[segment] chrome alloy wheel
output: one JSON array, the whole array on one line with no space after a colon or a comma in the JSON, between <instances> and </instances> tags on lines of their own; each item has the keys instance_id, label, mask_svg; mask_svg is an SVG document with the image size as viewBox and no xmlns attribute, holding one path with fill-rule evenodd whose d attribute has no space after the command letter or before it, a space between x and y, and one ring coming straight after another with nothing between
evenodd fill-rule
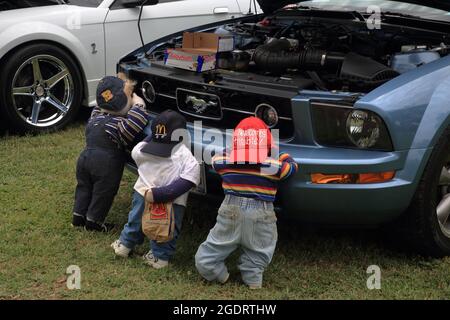
<instances>
[{"instance_id":1,"label":"chrome alloy wheel","mask_svg":"<svg viewBox=\"0 0 450 320\"><path fill-rule=\"evenodd\" d=\"M436 209L439 222L442 231L446 236L450 238L450 154L447 159L446 164L442 169L442 170L439 182L439 199L440 199Z\"/></svg>"},{"instance_id":2,"label":"chrome alloy wheel","mask_svg":"<svg viewBox=\"0 0 450 320\"><path fill-rule=\"evenodd\" d=\"M49 127L61 121L68 112L72 105L74 97L74 90L73 79L67 67L62 61L55 57L50 55L37 55L30 58L21 65L16 72L13 78L12 85L12 97L13 105L18 115L31 125L42 128Z\"/></svg>"}]
</instances>

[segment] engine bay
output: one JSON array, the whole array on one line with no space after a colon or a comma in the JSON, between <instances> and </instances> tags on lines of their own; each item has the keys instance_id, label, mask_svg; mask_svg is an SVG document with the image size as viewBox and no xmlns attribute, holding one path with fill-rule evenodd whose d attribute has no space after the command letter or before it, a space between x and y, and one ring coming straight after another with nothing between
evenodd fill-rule
<instances>
[{"instance_id":1,"label":"engine bay","mask_svg":"<svg viewBox=\"0 0 450 320\"><path fill-rule=\"evenodd\" d=\"M366 93L401 74L417 68L449 54L449 35L443 32L423 30L395 25L385 25L380 29L370 30L365 22L298 17L272 16L257 22L239 22L220 26L206 31L222 35L234 36L235 48L232 52L217 53L217 70L202 73L203 78L208 82L224 77L263 83L284 84L297 87L297 89L334 90ZM179 37L171 40L151 53L151 62L163 62L165 50L170 48L177 49L182 45Z\"/></svg>"}]
</instances>

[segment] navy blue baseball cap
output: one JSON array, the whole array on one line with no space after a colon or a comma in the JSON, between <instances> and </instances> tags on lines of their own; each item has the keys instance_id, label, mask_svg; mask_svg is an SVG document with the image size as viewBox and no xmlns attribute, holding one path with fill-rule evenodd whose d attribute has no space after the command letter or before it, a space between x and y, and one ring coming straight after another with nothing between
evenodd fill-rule
<instances>
[{"instance_id":1,"label":"navy blue baseball cap","mask_svg":"<svg viewBox=\"0 0 450 320\"><path fill-rule=\"evenodd\" d=\"M173 149L180 141L172 141L172 134L179 129L186 129L186 119L178 112L171 110L166 110L154 119L151 126L152 134L144 140L146 143L141 150L142 152L162 157L170 157Z\"/></svg>"},{"instance_id":2,"label":"navy blue baseball cap","mask_svg":"<svg viewBox=\"0 0 450 320\"><path fill-rule=\"evenodd\" d=\"M101 108L107 111L119 112L127 106L128 102L128 98L124 92L125 82L119 78L111 76L107 76L102 79L99 83L97 89L97 105Z\"/></svg>"}]
</instances>

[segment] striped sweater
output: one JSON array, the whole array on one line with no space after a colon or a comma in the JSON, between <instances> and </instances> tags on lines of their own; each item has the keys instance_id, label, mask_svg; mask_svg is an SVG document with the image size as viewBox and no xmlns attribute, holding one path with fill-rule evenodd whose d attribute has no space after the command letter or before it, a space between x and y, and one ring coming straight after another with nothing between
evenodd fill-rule
<instances>
[{"instance_id":1,"label":"striped sweater","mask_svg":"<svg viewBox=\"0 0 450 320\"><path fill-rule=\"evenodd\" d=\"M212 161L213 168L222 178L222 186L226 194L272 202L275 201L278 186L278 182L287 178L295 173L298 169L297 163L286 153L281 153L278 160L269 158L261 164L238 164L230 162L228 155L220 156L215 156Z\"/></svg>"},{"instance_id":2,"label":"striped sweater","mask_svg":"<svg viewBox=\"0 0 450 320\"><path fill-rule=\"evenodd\" d=\"M126 116L112 116L110 120L105 125L105 130L112 140L120 146L122 146L130 151L132 149L134 140L139 133L141 133L148 123L148 112L140 105L135 105L130 110ZM96 119L96 121L100 121L110 114L102 111L99 107L95 107L92 112L90 120Z\"/></svg>"}]
</instances>

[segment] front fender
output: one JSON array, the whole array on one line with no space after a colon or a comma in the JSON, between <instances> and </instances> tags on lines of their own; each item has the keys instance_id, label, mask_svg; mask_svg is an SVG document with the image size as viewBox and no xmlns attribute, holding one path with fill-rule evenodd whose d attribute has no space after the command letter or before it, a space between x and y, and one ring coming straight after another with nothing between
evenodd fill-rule
<instances>
[{"instance_id":1,"label":"front fender","mask_svg":"<svg viewBox=\"0 0 450 320\"><path fill-rule=\"evenodd\" d=\"M415 176L415 184L417 185L424 172L426 166L432 153L432 151L439 139L443 134L445 130L450 124L450 77L448 77L438 86L433 94L430 102L425 111L420 124L413 141L411 151L420 149L423 146L427 145L430 152L426 153L421 159L418 159L419 163L418 169Z\"/></svg>"},{"instance_id":2,"label":"front fender","mask_svg":"<svg viewBox=\"0 0 450 320\"><path fill-rule=\"evenodd\" d=\"M413 140L411 148L434 147L446 128L450 125L450 75L438 85L431 98L430 102L423 115L422 120L417 130L417 132Z\"/></svg>"}]
</instances>

